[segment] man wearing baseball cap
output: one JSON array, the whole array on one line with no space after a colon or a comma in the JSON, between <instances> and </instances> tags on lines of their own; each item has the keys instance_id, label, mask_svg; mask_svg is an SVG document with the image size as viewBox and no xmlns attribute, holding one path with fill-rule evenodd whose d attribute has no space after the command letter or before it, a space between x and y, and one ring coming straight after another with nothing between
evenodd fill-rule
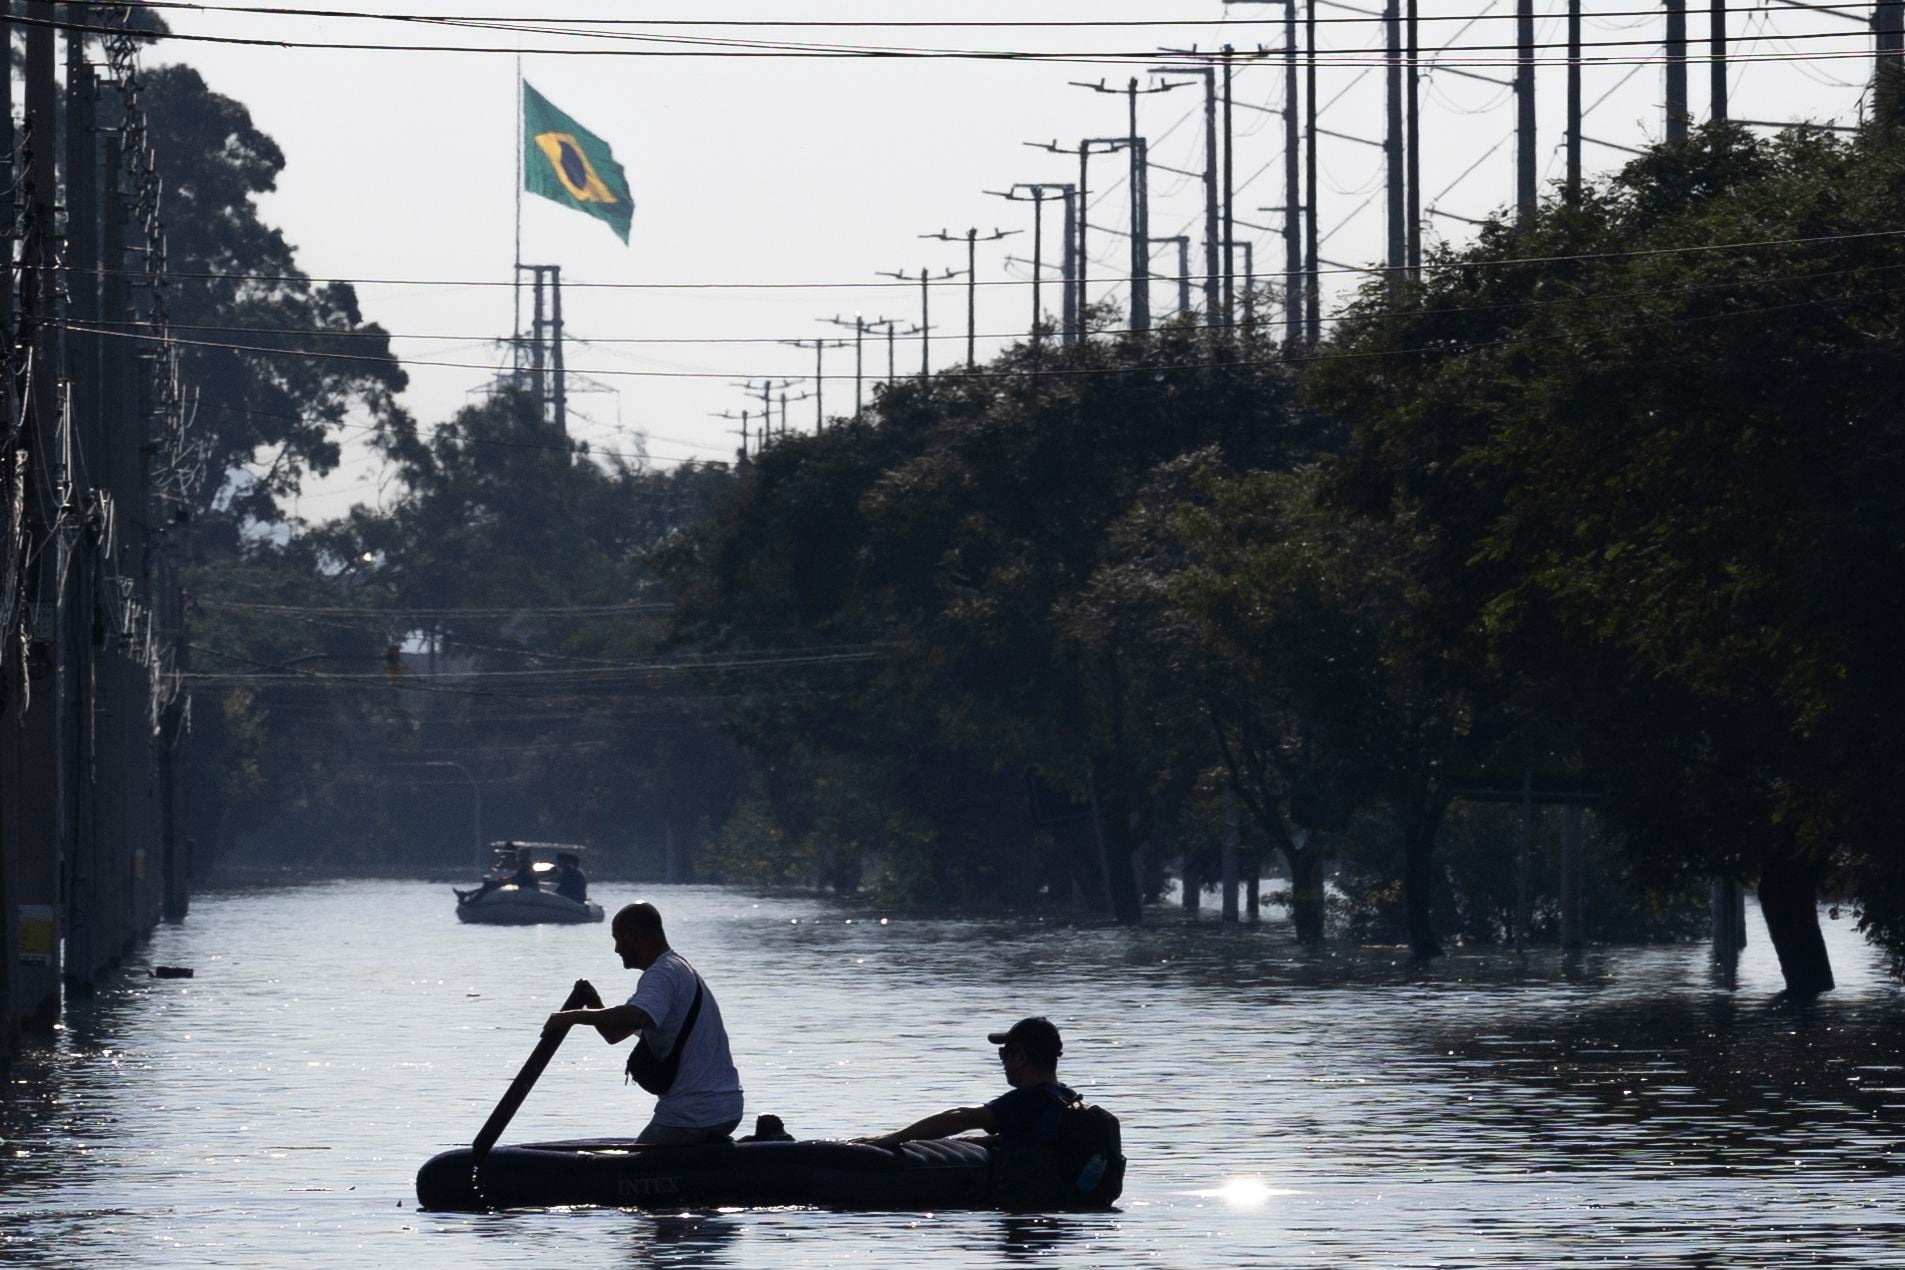
<instances>
[{"instance_id":1,"label":"man wearing baseball cap","mask_svg":"<svg viewBox=\"0 0 1905 1270\"><path fill-rule=\"evenodd\" d=\"M988 1041L998 1046L998 1055L1010 1092L977 1106L949 1108L895 1132L864 1140L872 1144L890 1146L909 1141L946 1137L973 1130L994 1134L997 1147L1010 1151L1048 1151L1055 1147L1062 1110L1079 1099L1077 1094L1057 1080L1056 1067L1063 1048L1058 1029L1044 1016L1024 1018L1005 1031L988 1034Z\"/></svg>"}]
</instances>

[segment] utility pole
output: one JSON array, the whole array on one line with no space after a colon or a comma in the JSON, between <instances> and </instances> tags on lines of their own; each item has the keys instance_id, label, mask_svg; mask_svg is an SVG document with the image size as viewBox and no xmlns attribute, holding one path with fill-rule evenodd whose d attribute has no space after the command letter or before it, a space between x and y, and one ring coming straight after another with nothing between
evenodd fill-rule
<instances>
[{"instance_id":1,"label":"utility pole","mask_svg":"<svg viewBox=\"0 0 1905 1270\"><path fill-rule=\"evenodd\" d=\"M1578 203L1581 192L1582 170L1582 89L1581 44L1582 21L1581 0L1568 0L1566 24L1567 55L1566 102L1566 160L1565 191L1570 204Z\"/></svg>"},{"instance_id":2,"label":"utility pole","mask_svg":"<svg viewBox=\"0 0 1905 1270\"><path fill-rule=\"evenodd\" d=\"M740 424L740 434L741 444L738 454L742 464L747 461L748 456L750 411L743 410L737 414L731 411L711 412L712 417L733 421L738 420Z\"/></svg>"},{"instance_id":3,"label":"utility pole","mask_svg":"<svg viewBox=\"0 0 1905 1270\"><path fill-rule=\"evenodd\" d=\"M816 435L824 429L823 396L824 377L822 367L822 357L824 349L846 347L846 341L821 339L807 340L779 340L779 343L800 348L812 347L815 353L814 391L812 395L816 403Z\"/></svg>"},{"instance_id":4,"label":"utility pole","mask_svg":"<svg viewBox=\"0 0 1905 1270\"><path fill-rule=\"evenodd\" d=\"M816 394L811 393L804 393L790 398L788 393L783 391L779 394L781 417L780 430L779 435L784 439L788 433L788 408L790 401L803 401Z\"/></svg>"},{"instance_id":5,"label":"utility pole","mask_svg":"<svg viewBox=\"0 0 1905 1270\"><path fill-rule=\"evenodd\" d=\"M863 409L863 341L868 322L857 312L851 321L835 316L816 320L854 331L853 345L855 353L855 416Z\"/></svg>"},{"instance_id":6,"label":"utility pole","mask_svg":"<svg viewBox=\"0 0 1905 1270\"><path fill-rule=\"evenodd\" d=\"M1095 146L1099 154L1115 153L1126 146L1125 138L1082 138L1077 150L1068 150L1051 143L1025 143L1054 153L1079 156L1079 179L1075 199L1077 210L1074 289L1077 309L1076 338L1082 342L1089 337L1087 276L1089 263L1088 248L1088 190L1088 160Z\"/></svg>"},{"instance_id":7,"label":"utility pole","mask_svg":"<svg viewBox=\"0 0 1905 1270\"><path fill-rule=\"evenodd\" d=\"M1306 264L1308 284L1304 291L1306 342L1313 347L1320 339L1320 272L1318 224L1317 105L1316 9L1318 0L1308 0L1305 25L1306 69L1305 105L1306 117L1305 164L1308 195L1305 206Z\"/></svg>"},{"instance_id":8,"label":"utility pole","mask_svg":"<svg viewBox=\"0 0 1905 1270\"><path fill-rule=\"evenodd\" d=\"M1537 184L1534 22L1533 0L1517 0L1516 20L1517 62L1514 80L1517 109L1517 170L1516 189L1517 223L1526 224L1535 213L1537 201ZM1681 0L1669 0L1670 5Z\"/></svg>"},{"instance_id":9,"label":"utility pole","mask_svg":"<svg viewBox=\"0 0 1905 1270\"><path fill-rule=\"evenodd\" d=\"M545 418L545 393L544 346L541 337L544 313L543 276L540 267L531 267L534 271L532 331L530 353L533 401L536 416L539 423Z\"/></svg>"},{"instance_id":10,"label":"utility pole","mask_svg":"<svg viewBox=\"0 0 1905 1270\"><path fill-rule=\"evenodd\" d=\"M1225 247L1223 266L1223 325L1227 328L1234 326L1234 271L1229 248L1234 239L1234 177L1233 162L1232 67L1233 47L1227 43L1222 49L1223 125L1224 138L1223 161L1223 240Z\"/></svg>"},{"instance_id":11,"label":"utility pole","mask_svg":"<svg viewBox=\"0 0 1905 1270\"><path fill-rule=\"evenodd\" d=\"M1286 340L1293 345L1301 341L1304 289L1302 240L1304 211L1300 180L1303 153L1299 107L1301 99L1298 76L1297 0L1225 0L1226 3L1254 3L1281 4L1285 8L1282 56L1284 71L1284 103L1281 109L1268 112L1282 115L1284 130L1284 199L1282 208L1261 208L1267 211L1280 211L1283 217L1281 232L1285 248L1284 307L1286 318ZM1226 93L1226 145L1228 154L1230 98ZM1225 241L1233 241L1234 225L1227 220ZM1230 168L1226 167L1226 189L1230 195ZM1246 306L1254 303L1246 295Z\"/></svg>"},{"instance_id":12,"label":"utility pole","mask_svg":"<svg viewBox=\"0 0 1905 1270\"><path fill-rule=\"evenodd\" d=\"M1385 0L1383 19L1386 33L1387 49L1385 154L1387 177L1387 286L1392 295L1397 291L1406 261L1404 129L1401 22L1399 0ZM1520 0L1529 5L1533 0Z\"/></svg>"},{"instance_id":13,"label":"utility pole","mask_svg":"<svg viewBox=\"0 0 1905 1270\"><path fill-rule=\"evenodd\" d=\"M1207 323L1216 324L1221 296L1219 261L1221 252L1220 207L1218 192L1217 78L1215 69L1207 64L1192 68L1173 67L1151 68L1151 74L1182 74L1200 76L1204 89L1204 165L1202 177L1205 198L1204 223L1204 255L1205 267L1204 288ZM1181 56L1194 56L1194 51L1168 50Z\"/></svg>"},{"instance_id":14,"label":"utility pole","mask_svg":"<svg viewBox=\"0 0 1905 1270\"><path fill-rule=\"evenodd\" d=\"M762 403L760 437L763 447L770 437L770 426L772 415L772 401L774 393L782 393L784 399L784 390L799 382L795 379L771 380L761 380L758 387ZM754 391L754 384L750 381L745 383L733 385L748 391Z\"/></svg>"},{"instance_id":15,"label":"utility pole","mask_svg":"<svg viewBox=\"0 0 1905 1270\"><path fill-rule=\"evenodd\" d=\"M553 375L553 422L557 436L567 439L566 394L566 375L564 363L564 342L560 266L547 266L550 277L552 309L550 338Z\"/></svg>"},{"instance_id":16,"label":"utility pole","mask_svg":"<svg viewBox=\"0 0 1905 1270\"><path fill-rule=\"evenodd\" d=\"M1896 123L1901 72L1905 67L1905 8L1900 0L1877 0L1872 18L1875 40L1875 58L1871 90L1874 104L1873 115L1882 128L1889 129Z\"/></svg>"},{"instance_id":17,"label":"utility pole","mask_svg":"<svg viewBox=\"0 0 1905 1270\"><path fill-rule=\"evenodd\" d=\"M566 378L560 274L560 266L518 264L516 270L531 272L533 279L533 311L529 349L529 372L536 417L541 424L553 426L559 435L566 438ZM517 376L521 374L522 347L518 339L516 355Z\"/></svg>"},{"instance_id":18,"label":"utility pole","mask_svg":"<svg viewBox=\"0 0 1905 1270\"><path fill-rule=\"evenodd\" d=\"M1016 202L1031 202L1034 207L1034 239L1032 260L1033 286L1031 339L1036 346L1041 340L1042 303L1041 292L1043 266L1042 255L1042 205L1055 197L1063 199L1065 210L1065 247L1062 270L1063 288L1063 343L1070 344L1075 317L1073 287L1073 200L1076 188L1069 184L1039 183L1016 183L1008 191L985 191L990 194ZM1029 196L1021 196L1021 190L1029 192Z\"/></svg>"},{"instance_id":19,"label":"utility pole","mask_svg":"<svg viewBox=\"0 0 1905 1270\"><path fill-rule=\"evenodd\" d=\"M960 272L948 269L935 277L925 267L918 272L918 281L920 289L921 320L917 328L921 338L921 361L920 380L923 385L930 376L930 350L929 291L930 285L951 280L960 276ZM913 281L913 275L902 271L898 272L879 271L879 276L892 278L904 282Z\"/></svg>"},{"instance_id":20,"label":"utility pole","mask_svg":"<svg viewBox=\"0 0 1905 1270\"><path fill-rule=\"evenodd\" d=\"M1687 104L1687 41L1685 0L1666 0L1666 138L1669 144L1684 142L1687 138L1689 116ZM1525 4L1531 4L1531 0L1520 0Z\"/></svg>"},{"instance_id":21,"label":"utility pole","mask_svg":"<svg viewBox=\"0 0 1905 1270\"><path fill-rule=\"evenodd\" d=\"M995 227L985 239L979 239L977 228L969 228L963 238L968 248L968 264L966 274L968 285L968 321L967 364L970 369L976 367L976 245L979 241L992 242L1001 240L1019 232L1000 230ZM935 233L918 235L919 237L947 242L961 242L961 235L952 235L943 229Z\"/></svg>"},{"instance_id":22,"label":"utility pole","mask_svg":"<svg viewBox=\"0 0 1905 1270\"><path fill-rule=\"evenodd\" d=\"M889 318L869 319L866 324L869 329L884 327L888 351L888 372L886 381L889 385L895 381L895 334L900 320Z\"/></svg>"},{"instance_id":23,"label":"utility pole","mask_svg":"<svg viewBox=\"0 0 1905 1270\"><path fill-rule=\"evenodd\" d=\"M1299 168L1301 156L1298 107L1299 95L1297 33L1297 0L1285 0L1284 48L1285 89L1283 111L1285 153L1284 158L1285 191L1282 229L1285 251L1285 295L1286 343L1293 346L1299 342L1303 288L1301 235L1303 218Z\"/></svg>"},{"instance_id":24,"label":"utility pole","mask_svg":"<svg viewBox=\"0 0 1905 1270\"><path fill-rule=\"evenodd\" d=\"M1187 85L1188 81L1168 81L1140 90L1138 77L1132 76L1123 91L1128 103L1126 149L1129 157L1130 249L1130 328L1135 331L1150 330L1148 226L1148 144L1137 132L1137 99L1141 92L1147 95L1168 92ZM1101 80L1096 84L1071 81L1076 86L1107 94L1115 94L1120 90L1112 89Z\"/></svg>"},{"instance_id":25,"label":"utility pole","mask_svg":"<svg viewBox=\"0 0 1905 1270\"><path fill-rule=\"evenodd\" d=\"M1727 87L1727 13L1725 0L1710 0L1710 37L1711 53L1710 76L1710 116L1715 121L1725 120L1728 116Z\"/></svg>"},{"instance_id":26,"label":"utility pole","mask_svg":"<svg viewBox=\"0 0 1905 1270\"><path fill-rule=\"evenodd\" d=\"M1419 82L1419 0L1407 0L1406 21L1406 167L1408 236L1406 245L1408 274L1412 281L1419 280L1421 267L1422 236L1422 214L1420 194L1420 164L1421 156Z\"/></svg>"}]
</instances>

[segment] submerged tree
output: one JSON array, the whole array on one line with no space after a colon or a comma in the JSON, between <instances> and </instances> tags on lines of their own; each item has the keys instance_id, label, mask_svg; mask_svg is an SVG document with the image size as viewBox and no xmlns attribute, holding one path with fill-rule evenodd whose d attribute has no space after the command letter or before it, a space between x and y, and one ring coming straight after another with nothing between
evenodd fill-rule
<instances>
[{"instance_id":1,"label":"submerged tree","mask_svg":"<svg viewBox=\"0 0 1905 1270\"><path fill-rule=\"evenodd\" d=\"M1653 877L1703 868L1755 880L1790 990L1810 994L1833 984L1815 914L1821 885L1835 870L1861 888L1865 928L1895 952L1905 951L1905 923L1878 879L1894 875L1905 796L1894 776L1905 683L1885 641L1890 599L1905 580L1905 523L1894 495L1905 463L1898 384L1905 351L1905 307L1885 281L1905 263L1905 240L1887 230L1905 185L1895 141L1877 130L1845 143L1803 128L1766 141L1717 125L1685 145L1660 148L1575 205L1552 205L1521 229L1492 228L1471 249L1440 254L1398 303L1372 296L1343 328L1311 378L1312 401L1353 426L1350 450L1331 478L1337 506L1420 524L1431 546L1429 577L1449 584L1423 614L1433 638L1453 647L1472 640L1551 711L1583 721L1586 768L1598 775Z\"/></svg>"}]
</instances>

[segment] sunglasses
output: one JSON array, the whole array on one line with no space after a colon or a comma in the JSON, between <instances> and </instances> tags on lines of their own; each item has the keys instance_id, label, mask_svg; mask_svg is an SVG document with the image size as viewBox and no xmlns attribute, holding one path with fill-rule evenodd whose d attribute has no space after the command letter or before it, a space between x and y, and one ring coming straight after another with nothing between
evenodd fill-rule
<instances>
[{"instance_id":1,"label":"sunglasses","mask_svg":"<svg viewBox=\"0 0 1905 1270\"><path fill-rule=\"evenodd\" d=\"M998 1047L998 1056L1002 1059L1014 1054L1018 1054L1022 1055L1024 1052L1021 1046L1007 1044Z\"/></svg>"}]
</instances>

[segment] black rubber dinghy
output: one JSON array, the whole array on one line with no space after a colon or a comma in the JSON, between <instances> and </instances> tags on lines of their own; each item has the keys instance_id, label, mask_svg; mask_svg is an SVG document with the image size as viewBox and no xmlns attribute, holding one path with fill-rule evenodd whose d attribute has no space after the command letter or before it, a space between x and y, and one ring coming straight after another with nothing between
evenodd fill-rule
<instances>
[{"instance_id":1,"label":"black rubber dinghy","mask_svg":"<svg viewBox=\"0 0 1905 1270\"><path fill-rule=\"evenodd\" d=\"M990 1153L978 1143L949 1139L910 1142L893 1149L833 1140L745 1141L686 1147L656 1147L617 1138L539 1143L492 1148L478 1165L470 1147L440 1153L420 1168L416 1183L419 1206L427 1210L477 1211L489 1209L583 1205L635 1208L685 1208L803 1206L865 1210L948 1210L992 1208Z\"/></svg>"}]
</instances>

